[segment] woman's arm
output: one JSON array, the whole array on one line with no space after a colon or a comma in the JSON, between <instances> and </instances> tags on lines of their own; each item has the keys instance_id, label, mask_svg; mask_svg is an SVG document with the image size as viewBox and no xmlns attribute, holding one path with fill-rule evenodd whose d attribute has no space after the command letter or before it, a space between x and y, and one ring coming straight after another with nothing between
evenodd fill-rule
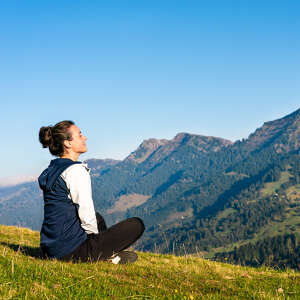
<instances>
[{"instance_id":1,"label":"woman's arm","mask_svg":"<svg viewBox=\"0 0 300 300\"><path fill-rule=\"evenodd\" d=\"M87 234L98 234L98 230L96 217L94 207L92 196L91 181L89 173L89 169L83 164L74 164L65 170L61 175L65 182L70 192L69 198L70 197L74 203L78 205L78 213L81 223L82 228L84 229Z\"/></svg>"}]
</instances>

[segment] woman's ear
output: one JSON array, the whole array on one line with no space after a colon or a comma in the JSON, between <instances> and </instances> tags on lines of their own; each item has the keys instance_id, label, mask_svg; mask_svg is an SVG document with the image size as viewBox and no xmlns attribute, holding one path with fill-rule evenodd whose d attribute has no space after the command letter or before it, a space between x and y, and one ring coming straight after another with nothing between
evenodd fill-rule
<instances>
[{"instance_id":1,"label":"woman's ear","mask_svg":"<svg viewBox=\"0 0 300 300\"><path fill-rule=\"evenodd\" d=\"M70 141L66 140L64 140L64 146L66 149L70 149L71 148L71 144Z\"/></svg>"}]
</instances>

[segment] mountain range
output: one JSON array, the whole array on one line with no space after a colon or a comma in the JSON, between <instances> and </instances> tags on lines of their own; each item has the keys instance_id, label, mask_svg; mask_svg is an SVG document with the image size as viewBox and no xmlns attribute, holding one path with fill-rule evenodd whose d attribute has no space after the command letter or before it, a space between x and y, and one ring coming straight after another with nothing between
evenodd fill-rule
<instances>
[{"instance_id":1,"label":"mountain range","mask_svg":"<svg viewBox=\"0 0 300 300\"><path fill-rule=\"evenodd\" d=\"M239 249L249 249L248 245L289 234L295 243L293 249L297 249L300 232L300 109L282 118L265 123L247 138L233 143L225 139L179 132L172 140L160 139L145 139L138 148L122 161L93 159L87 161L91 168L93 195L96 210L100 211L110 225L119 220L132 216L139 216L144 220L147 230L137 246L141 249L149 251L172 252L178 254L187 253L200 253L209 257L226 258L226 252L233 256L233 251ZM0 223L8 225L18 225L39 229L42 221L42 196L36 182L22 184L12 187L0 188ZM288 239L280 239L281 244Z\"/></svg>"}]
</instances>

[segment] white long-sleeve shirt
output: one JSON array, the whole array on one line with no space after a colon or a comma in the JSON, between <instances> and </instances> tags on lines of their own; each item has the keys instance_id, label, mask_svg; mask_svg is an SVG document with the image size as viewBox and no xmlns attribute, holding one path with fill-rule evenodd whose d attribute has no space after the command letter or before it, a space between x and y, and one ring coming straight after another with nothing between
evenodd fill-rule
<instances>
[{"instance_id":1,"label":"white long-sleeve shirt","mask_svg":"<svg viewBox=\"0 0 300 300\"><path fill-rule=\"evenodd\" d=\"M96 218L94 206L92 196L91 181L90 176L90 170L84 162L80 164L74 164L67 168L61 175L67 186L70 192L69 197L74 203L78 205L78 213L81 223L82 227L88 235L92 233L98 234L97 220Z\"/></svg>"}]
</instances>

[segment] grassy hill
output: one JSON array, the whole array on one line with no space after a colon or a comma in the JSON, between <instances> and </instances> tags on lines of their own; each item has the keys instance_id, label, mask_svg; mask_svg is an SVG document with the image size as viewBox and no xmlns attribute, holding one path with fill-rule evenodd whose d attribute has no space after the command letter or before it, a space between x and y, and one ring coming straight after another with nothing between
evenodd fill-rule
<instances>
[{"instance_id":1,"label":"grassy hill","mask_svg":"<svg viewBox=\"0 0 300 300\"><path fill-rule=\"evenodd\" d=\"M300 299L300 273L290 270L280 271L268 268L255 268L235 266L228 264L214 262L191 256L177 257L173 255L163 255L151 253L139 253L139 260L133 265L113 265L105 262L72 264L53 260L46 261L39 258L39 233L28 229L0 225L0 299L138 299Z\"/></svg>"}]
</instances>

